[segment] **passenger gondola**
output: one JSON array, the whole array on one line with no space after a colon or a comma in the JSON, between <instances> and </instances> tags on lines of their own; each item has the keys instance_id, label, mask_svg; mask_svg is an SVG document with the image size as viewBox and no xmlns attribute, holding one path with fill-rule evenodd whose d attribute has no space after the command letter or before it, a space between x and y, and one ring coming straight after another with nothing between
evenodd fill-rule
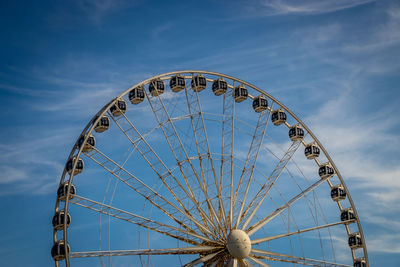
<instances>
[{"instance_id":1,"label":"passenger gondola","mask_svg":"<svg viewBox=\"0 0 400 267\"><path fill-rule=\"evenodd\" d=\"M286 122L287 116L285 112L281 109L276 109L278 110L273 111L271 115L271 119L272 123L276 126L280 125Z\"/></svg>"},{"instance_id":2,"label":"passenger gondola","mask_svg":"<svg viewBox=\"0 0 400 267\"><path fill-rule=\"evenodd\" d=\"M222 78L217 78L219 79L214 80L212 85L212 89L213 93L217 96L222 95L227 91L228 86L226 81Z\"/></svg>"},{"instance_id":3,"label":"passenger gondola","mask_svg":"<svg viewBox=\"0 0 400 267\"><path fill-rule=\"evenodd\" d=\"M334 201L338 201L343 200L346 198L346 191L345 191L343 186L341 185L335 185L337 186L333 186L331 190L331 197Z\"/></svg>"},{"instance_id":4,"label":"passenger gondola","mask_svg":"<svg viewBox=\"0 0 400 267\"><path fill-rule=\"evenodd\" d=\"M320 149L319 148L315 143L311 143L311 144L306 145L305 150L304 152L307 159L313 159L318 157L320 153Z\"/></svg>"},{"instance_id":5,"label":"passenger gondola","mask_svg":"<svg viewBox=\"0 0 400 267\"><path fill-rule=\"evenodd\" d=\"M110 111L112 114L112 115L116 117L122 115L120 114L124 114L126 112L127 108L126 102L122 99L118 99L112 107L111 105Z\"/></svg>"},{"instance_id":6,"label":"passenger gondola","mask_svg":"<svg viewBox=\"0 0 400 267\"><path fill-rule=\"evenodd\" d=\"M149 85L149 91L152 96L156 96L160 95L164 92L165 88L164 82L159 78L152 80Z\"/></svg>"},{"instance_id":7,"label":"passenger gondola","mask_svg":"<svg viewBox=\"0 0 400 267\"><path fill-rule=\"evenodd\" d=\"M103 115L97 123L95 127L94 128L95 131L99 133L106 131L109 127L110 123L109 118L105 115Z\"/></svg>"},{"instance_id":8,"label":"passenger gondola","mask_svg":"<svg viewBox=\"0 0 400 267\"><path fill-rule=\"evenodd\" d=\"M268 107L268 102L266 98L262 95L259 96L254 98L252 106L255 111L255 112L259 113L265 111Z\"/></svg>"},{"instance_id":9,"label":"passenger gondola","mask_svg":"<svg viewBox=\"0 0 400 267\"><path fill-rule=\"evenodd\" d=\"M83 145L83 147L82 151L84 152L88 152L92 150L95 146L96 145L96 141L94 137L95 136L90 135L87 140L85 144L84 145L83 144L85 138L85 136L81 136L81 137L78 142L78 146L79 148Z\"/></svg>"},{"instance_id":10,"label":"passenger gondola","mask_svg":"<svg viewBox=\"0 0 400 267\"><path fill-rule=\"evenodd\" d=\"M242 85L238 85L240 86L235 87L234 92L234 96L235 102L239 103L247 99L248 95L248 90Z\"/></svg>"},{"instance_id":11,"label":"passenger gondola","mask_svg":"<svg viewBox=\"0 0 400 267\"><path fill-rule=\"evenodd\" d=\"M302 127L298 124L294 125L295 126L290 127L289 132L289 136L292 141L302 140L304 137L304 131Z\"/></svg>"},{"instance_id":12,"label":"passenger gondola","mask_svg":"<svg viewBox=\"0 0 400 267\"><path fill-rule=\"evenodd\" d=\"M61 211L57 211L53 217L52 222L53 228L56 230L62 230L64 226L64 222L65 216L64 210L59 210ZM67 215L67 228L70 224L71 220L71 217L68 213Z\"/></svg>"},{"instance_id":13,"label":"passenger gondola","mask_svg":"<svg viewBox=\"0 0 400 267\"><path fill-rule=\"evenodd\" d=\"M178 92L184 89L186 85L185 78L180 75L178 73L178 75L171 77L170 82L170 87L173 92Z\"/></svg>"},{"instance_id":14,"label":"passenger gondola","mask_svg":"<svg viewBox=\"0 0 400 267\"><path fill-rule=\"evenodd\" d=\"M207 85L207 81L205 77L203 75L199 74L194 76L193 77L191 81L191 85L192 89L196 92L199 92L205 89Z\"/></svg>"},{"instance_id":15,"label":"passenger gondola","mask_svg":"<svg viewBox=\"0 0 400 267\"><path fill-rule=\"evenodd\" d=\"M67 182L63 183L65 184L60 185L57 191L57 195L60 201L65 201L67 196L68 188L69 183ZM72 183L70 189L69 199L73 199L76 193L76 190L74 185Z\"/></svg>"},{"instance_id":16,"label":"passenger gondola","mask_svg":"<svg viewBox=\"0 0 400 267\"><path fill-rule=\"evenodd\" d=\"M352 266L357 267L364 267L368 266L366 264L366 262L364 258L359 258L354 260L354 265Z\"/></svg>"},{"instance_id":17,"label":"passenger gondola","mask_svg":"<svg viewBox=\"0 0 400 267\"><path fill-rule=\"evenodd\" d=\"M344 209L341 213L341 217L340 215L341 221L346 222L345 224L353 223L356 218L352 209L353 208L346 208L348 209Z\"/></svg>"},{"instance_id":18,"label":"passenger gondola","mask_svg":"<svg viewBox=\"0 0 400 267\"><path fill-rule=\"evenodd\" d=\"M362 236L358 233L354 233L350 235L349 234L348 243L351 249L354 249L361 248L363 245L361 237Z\"/></svg>"},{"instance_id":19,"label":"passenger gondola","mask_svg":"<svg viewBox=\"0 0 400 267\"><path fill-rule=\"evenodd\" d=\"M66 249L65 247L67 247L67 251L69 254L70 250L70 247L67 243L67 246L64 245L64 241L62 240L58 240L53 246L51 250L51 254L53 259L56 261L64 260L65 259Z\"/></svg>"},{"instance_id":20,"label":"passenger gondola","mask_svg":"<svg viewBox=\"0 0 400 267\"><path fill-rule=\"evenodd\" d=\"M76 175L82 172L84 167L84 163L82 159L80 158L79 158L76 164L75 169L73 173L75 175ZM72 172L73 166L76 160L76 159L75 155L73 158L68 160L66 165L66 169L69 175L70 174L71 176Z\"/></svg>"},{"instance_id":21,"label":"passenger gondola","mask_svg":"<svg viewBox=\"0 0 400 267\"><path fill-rule=\"evenodd\" d=\"M138 104L142 102L144 100L145 96L145 92L143 86L139 86L134 88L129 92L129 99L132 104Z\"/></svg>"},{"instance_id":22,"label":"passenger gondola","mask_svg":"<svg viewBox=\"0 0 400 267\"><path fill-rule=\"evenodd\" d=\"M331 166L329 162L322 164L320 168L319 169L318 173L321 178L322 179L326 179L332 177L334 174L334 170L332 166Z\"/></svg>"}]
</instances>

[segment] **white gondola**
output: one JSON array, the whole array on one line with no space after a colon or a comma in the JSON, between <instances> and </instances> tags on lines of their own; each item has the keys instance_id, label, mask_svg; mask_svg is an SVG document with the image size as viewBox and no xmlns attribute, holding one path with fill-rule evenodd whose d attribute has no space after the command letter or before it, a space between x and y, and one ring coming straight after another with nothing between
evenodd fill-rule
<instances>
[{"instance_id":1,"label":"white gondola","mask_svg":"<svg viewBox=\"0 0 400 267\"><path fill-rule=\"evenodd\" d=\"M59 210L61 211L57 211L53 217L52 222L53 228L56 230L61 230L64 228L64 224L65 214L64 210ZM67 222L67 227L70 225L71 221L71 217L68 213L66 218Z\"/></svg>"},{"instance_id":2,"label":"white gondola","mask_svg":"<svg viewBox=\"0 0 400 267\"><path fill-rule=\"evenodd\" d=\"M362 236L358 233L352 233L354 234L350 234L348 240L348 244L352 250L353 249L361 248L363 245L361 237Z\"/></svg>"},{"instance_id":3,"label":"white gondola","mask_svg":"<svg viewBox=\"0 0 400 267\"><path fill-rule=\"evenodd\" d=\"M345 191L343 186L341 185L335 185L337 186L333 186L331 190L331 197L334 201L338 201L343 200L346 198L346 191Z\"/></svg>"},{"instance_id":4,"label":"white gondola","mask_svg":"<svg viewBox=\"0 0 400 267\"><path fill-rule=\"evenodd\" d=\"M219 79L214 80L212 85L212 89L213 93L217 96L222 95L227 91L228 86L226 81L222 78L217 78Z\"/></svg>"},{"instance_id":5,"label":"white gondola","mask_svg":"<svg viewBox=\"0 0 400 267\"><path fill-rule=\"evenodd\" d=\"M200 74L193 76L193 77L191 81L191 86L194 91L199 92L205 89L207 85L207 81L205 77Z\"/></svg>"},{"instance_id":6,"label":"white gondola","mask_svg":"<svg viewBox=\"0 0 400 267\"><path fill-rule=\"evenodd\" d=\"M67 196L68 187L69 183L67 182L63 183L65 184L60 185L57 191L57 195L60 201L65 201ZM76 194L76 190L74 185L72 183L70 189L69 199L73 199Z\"/></svg>"},{"instance_id":7,"label":"white gondola","mask_svg":"<svg viewBox=\"0 0 400 267\"><path fill-rule=\"evenodd\" d=\"M67 251L69 254L70 250L70 247L67 243L67 246L64 245L64 241L62 240L58 240L53 246L51 250L51 254L53 259L56 261L64 260L65 258L66 251L65 247L67 247Z\"/></svg>"},{"instance_id":8,"label":"white gondola","mask_svg":"<svg viewBox=\"0 0 400 267\"><path fill-rule=\"evenodd\" d=\"M352 266L357 267L364 267L368 266L366 264L366 262L364 258L358 258L354 260L354 265Z\"/></svg>"},{"instance_id":9,"label":"white gondola","mask_svg":"<svg viewBox=\"0 0 400 267\"><path fill-rule=\"evenodd\" d=\"M149 85L149 91L152 96L156 96L160 95L164 92L165 88L164 82L160 79L158 78L153 80L152 80Z\"/></svg>"},{"instance_id":10,"label":"white gondola","mask_svg":"<svg viewBox=\"0 0 400 267\"><path fill-rule=\"evenodd\" d=\"M106 131L109 127L110 123L109 118L105 115L103 115L98 122L94 128L95 131L99 133Z\"/></svg>"},{"instance_id":11,"label":"white gondola","mask_svg":"<svg viewBox=\"0 0 400 267\"><path fill-rule=\"evenodd\" d=\"M77 161L75 169L73 173L73 175L76 175L82 172L84 167L84 163L82 159L80 157ZM76 159L75 155L73 158L68 160L66 164L66 169L69 175L70 174L71 176L72 172L73 166L76 160Z\"/></svg>"},{"instance_id":12,"label":"white gondola","mask_svg":"<svg viewBox=\"0 0 400 267\"><path fill-rule=\"evenodd\" d=\"M171 77L170 82L170 87L173 92L178 92L182 90L186 87L186 83L184 77L178 74L178 75Z\"/></svg>"},{"instance_id":13,"label":"white gondola","mask_svg":"<svg viewBox=\"0 0 400 267\"><path fill-rule=\"evenodd\" d=\"M318 171L318 173L322 180L323 179L324 179L332 177L334 174L334 170L329 162L328 162L321 165Z\"/></svg>"},{"instance_id":14,"label":"white gondola","mask_svg":"<svg viewBox=\"0 0 400 267\"><path fill-rule=\"evenodd\" d=\"M341 221L346 222L345 224L353 223L355 219L356 219L353 211L352 208L346 208L348 209L344 209L341 213L341 217L340 215Z\"/></svg>"},{"instance_id":15,"label":"white gondola","mask_svg":"<svg viewBox=\"0 0 400 267\"><path fill-rule=\"evenodd\" d=\"M256 96L253 100L253 104L252 105L255 112L259 113L266 110L268 106L268 102L266 98L262 95L261 95L257 97Z\"/></svg>"},{"instance_id":16,"label":"white gondola","mask_svg":"<svg viewBox=\"0 0 400 267\"><path fill-rule=\"evenodd\" d=\"M320 149L319 148L315 143L311 143L306 145L305 150L304 152L307 159L313 159L318 157L320 153Z\"/></svg>"},{"instance_id":17,"label":"white gondola","mask_svg":"<svg viewBox=\"0 0 400 267\"><path fill-rule=\"evenodd\" d=\"M240 86L235 87L234 92L234 96L235 102L239 103L247 99L248 95L248 90L242 85L238 85Z\"/></svg>"},{"instance_id":18,"label":"white gondola","mask_svg":"<svg viewBox=\"0 0 400 267\"><path fill-rule=\"evenodd\" d=\"M287 116L286 114L283 110L279 108L279 109L273 111L271 115L271 119L272 123L276 126L280 125L286 122Z\"/></svg>"},{"instance_id":19,"label":"white gondola","mask_svg":"<svg viewBox=\"0 0 400 267\"><path fill-rule=\"evenodd\" d=\"M304 137L304 131L302 127L298 124L294 125L295 126L290 127L288 134L289 134L289 138L293 141L302 140Z\"/></svg>"},{"instance_id":20,"label":"white gondola","mask_svg":"<svg viewBox=\"0 0 400 267\"><path fill-rule=\"evenodd\" d=\"M122 99L118 99L112 107L111 105L110 111L112 114L112 115L116 117L121 115L125 113L127 109L127 107L126 102Z\"/></svg>"},{"instance_id":21,"label":"white gondola","mask_svg":"<svg viewBox=\"0 0 400 267\"><path fill-rule=\"evenodd\" d=\"M90 135L87 140L85 144L84 145L83 144L85 138L85 136L83 136L79 139L78 143L78 147L81 147L83 145L83 147L82 151L84 152L88 152L92 150L95 146L96 145L96 141L94 137L95 136Z\"/></svg>"},{"instance_id":22,"label":"white gondola","mask_svg":"<svg viewBox=\"0 0 400 267\"><path fill-rule=\"evenodd\" d=\"M144 87L143 86L139 86L134 88L129 92L129 99L132 104L137 104L141 103L144 99L145 98L145 94Z\"/></svg>"}]
</instances>

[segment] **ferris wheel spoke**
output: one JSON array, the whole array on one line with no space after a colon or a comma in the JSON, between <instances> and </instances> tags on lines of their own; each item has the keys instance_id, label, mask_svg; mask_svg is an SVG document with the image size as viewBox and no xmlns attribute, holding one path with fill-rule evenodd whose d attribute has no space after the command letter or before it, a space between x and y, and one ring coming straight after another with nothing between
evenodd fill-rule
<instances>
[{"instance_id":1,"label":"ferris wheel spoke","mask_svg":"<svg viewBox=\"0 0 400 267\"><path fill-rule=\"evenodd\" d=\"M183 210L179 208L164 197L155 191L139 179L94 147L90 153L85 153L88 157L101 166L119 180L128 186L163 212L169 217L185 228L190 229L187 225L183 224L181 221L177 220L176 215L178 211L198 226L201 232L203 228L200 222L197 221L189 211Z\"/></svg>"},{"instance_id":2,"label":"ferris wheel spoke","mask_svg":"<svg viewBox=\"0 0 400 267\"><path fill-rule=\"evenodd\" d=\"M214 244L218 244L216 242L195 232L193 229L187 228L183 229L155 221L135 214L124 210L120 209L80 196L76 195L73 199L70 200L70 203L82 207L87 208L93 211L126 221L134 224L162 234L179 240L193 245L200 245L199 241L200 242L210 242Z\"/></svg>"},{"instance_id":3,"label":"ferris wheel spoke","mask_svg":"<svg viewBox=\"0 0 400 267\"><path fill-rule=\"evenodd\" d=\"M210 254L206 255L207 256L202 256L184 265L183 267L192 267L202 263L204 263L218 257L220 253L222 253L223 250Z\"/></svg>"},{"instance_id":4,"label":"ferris wheel spoke","mask_svg":"<svg viewBox=\"0 0 400 267\"><path fill-rule=\"evenodd\" d=\"M290 236L307 232L321 229L326 228L332 227L338 225L349 223L349 221L342 221L338 222L322 225L309 228L296 231L288 233L272 236L267 237L263 238L257 239L252 240L251 243L252 245L261 243L277 239L284 237Z\"/></svg>"},{"instance_id":5,"label":"ferris wheel spoke","mask_svg":"<svg viewBox=\"0 0 400 267\"><path fill-rule=\"evenodd\" d=\"M197 91L191 90L186 87L185 90L186 97L189 113L193 115L191 115L191 122L193 133L194 138L196 145L197 151L199 158L200 168L204 186L204 192L208 200L209 196L207 185L207 179L206 174L212 172L212 177L214 178L215 188L217 192L216 194L218 198L218 215L216 216L216 220L218 225L221 230L222 234L226 234L223 229L225 224L225 212L221 192L218 181L215 169L213 160L211 156L209 144L202 111L199 96ZM206 164L203 164L203 159L202 155L207 155ZM209 210L210 214L214 213L211 206L209 206Z\"/></svg>"},{"instance_id":6,"label":"ferris wheel spoke","mask_svg":"<svg viewBox=\"0 0 400 267\"><path fill-rule=\"evenodd\" d=\"M199 246L195 247L190 247L174 248L154 249L150 249L128 250L104 251L99 251L77 252L71 252L70 255L71 258L97 257L112 256L122 256L145 255L185 255L194 254L205 253L216 250L216 247L206 246Z\"/></svg>"},{"instance_id":7,"label":"ferris wheel spoke","mask_svg":"<svg viewBox=\"0 0 400 267\"><path fill-rule=\"evenodd\" d=\"M240 205L240 209L238 214L236 223L235 228L238 228L242 218L242 214L249 190L254 170L259 153L260 148L265 134L272 108L272 105L268 111L264 111L260 113L256 128L255 128L251 143L243 169L234 197L233 203L235 205L238 195L243 196L242 204Z\"/></svg>"},{"instance_id":8,"label":"ferris wheel spoke","mask_svg":"<svg viewBox=\"0 0 400 267\"><path fill-rule=\"evenodd\" d=\"M220 258L216 258L218 259L210 260L210 263L208 264L204 264L203 267L212 267L223 266L223 264L222 266L223 262Z\"/></svg>"},{"instance_id":9,"label":"ferris wheel spoke","mask_svg":"<svg viewBox=\"0 0 400 267\"><path fill-rule=\"evenodd\" d=\"M210 230L214 230L214 233L218 232L218 229L210 218L215 219L219 224L219 220L215 210L205 190L206 185L202 183L196 170L188 156L186 151L178 135L174 125L160 97L161 96L149 96L146 91L147 98L151 108L157 120L161 127L163 133L180 169L186 185L190 193L190 197L193 201L205 225L210 226ZM191 185L198 183L199 186L206 199L207 205L211 211L211 214L206 214L199 204L194 195Z\"/></svg>"},{"instance_id":10,"label":"ferris wheel spoke","mask_svg":"<svg viewBox=\"0 0 400 267\"><path fill-rule=\"evenodd\" d=\"M326 180L329 178L324 178L319 180L297 195L270 214L265 217L256 223L254 224L246 230L247 234L250 236L253 234L269 222L274 218L291 206L294 203L306 195L306 194L315 189Z\"/></svg>"},{"instance_id":11,"label":"ferris wheel spoke","mask_svg":"<svg viewBox=\"0 0 400 267\"><path fill-rule=\"evenodd\" d=\"M352 266L344 264L331 262L315 259L302 257L298 257L274 252L266 251L258 249L252 249L251 252L253 252L249 256L257 259L264 259L273 261L277 261L305 265L313 266L336 267L352 267Z\"/></svg>"},{"instance_id":12,"label":"ferris wheel spoke","mask_svg":"<svg viewBox=\"0 0 400 267\"><path fill-rule=\"evenodd\" d=\"M245 222L242 227L244 229L246 228L253 218L262 204L269 192L272 187L278 179L287 165L290 160L299 147L301 143L300 141L293 141L292 143L282 158L277 164L272 172L264 184L257 193L244 212L242 217L245 218L248 213L250 214ZM254 206L256 202L258 205Z\"/></svg>"},{"instance_id":13,"label":"ferris wheel spoke","mask_svg":"<svg viewBox=\"0 0 400 267\"><path fill-rule=\"evenodd\" d=\"M258 264L264 267L269 267L271 266L254 257L250 256L248 256L249 259L257 264Z\"/></svg>"},{"instance_id":14,"label":"ferris wheel spoke","mask_svg":"<svg viewBox=\"0 0 400 267\"><path fill-rule=\"evenodd\" d=\"M174 198L185 211L184 216L189 215L190 220L194 222L201 232L207 235L214 235L214 233L207 228L204 224L197 221L194 216L192 216L187 207L183 204L182 200L188 197L196 206L198 210L199 208L198 203L192 194L190 194L172 173L146 140L140 133L129 119L124 114L119 118L123 118L125 123L125 127L115 119L112 117L114 121L127 138L135 147L140 154L160 179L164 185ZM130 134L139 138L140 142L134 142L130 136L129 132L133 132ZM177 195L178 189L182 189L181 193L185 195L180 198ZM173 188L168 184L176 184Z\"/></svg>"},{"instance_id":15,"label":"ferris wheel spoke","mask_svg":"<svg viewBox=\"0 0 400 267\"><path fill-rule=\"evenodd\" d=\"M235 102L232 94L232 90L229 86L227 92L223 96L223 108L222 121L221 154L221 159L220 182L219 191L221 195L229 196L229 216L226 220L225 226L227 227L226 231L232 229L233 215L233 187L234 183L233 178L233 162L234 140L234 104ZM224 186L224 182L228 182L229 187ZM234 81L232 86L234 89Z\"/></svg>"}]
</instances>

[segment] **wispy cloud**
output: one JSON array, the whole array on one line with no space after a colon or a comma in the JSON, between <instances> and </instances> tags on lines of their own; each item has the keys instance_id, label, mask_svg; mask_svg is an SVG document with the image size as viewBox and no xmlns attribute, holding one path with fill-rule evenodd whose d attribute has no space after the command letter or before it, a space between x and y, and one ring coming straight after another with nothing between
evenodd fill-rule
<instances>
[{"instance_id":1,"label":"wispy cloud","mask_svg":"<svg viewBox=\"0 0 400 267\"><path fill-rule=\"evenodd\" d=\"M33 131L30 138L23 141L21 137L17 143L4 143L0 144L0 149L1 153L0 158L0 182L1 186L0 195L7 195L28 192L31 194L44 194L54 190L58 181L63 168L62 160L65 160L66 155L55 155L54 153L65 140L71 140L71 136L76 136L76 129L69 129L72 131L60 130L51 130L47 129L46 133L43 137L43 131L40 138L34 137L35 133Z\"/></svg>"},{"instance_id":2,"label":"wispy cloud","mask_svg":"<svg viewBox=\"0 0 400 267\"><path fill-rule=\"evenodd\" d=\"M257 2L257 11L262 13L267 16L278 15L289 15L293 14L308 15L329 13L354 7L375 1L373 0L349 0L327 1L309 0L305 1L285 0L261 0ZM256 5L252 9L256 10Z\"/></svg>"},{"instance_id":3,"label":"wispy cloud","mask_svg":"<svg viewBox=\"0 0 400 267\"><path fill-rule=\"evenodd\" d=\"M398 241L400 238L400 234L378 234L380 235L375 235L369 240L368 244L368 248L371 253L372 251L376 253L380 252L389 253L400 253L400 245Z\"/></svg>"},{"instance_id":4,"label":"wispy cloud","mask_svg":"<svg viewBox=\"0 0 400 267\"><path fill-rule=\"evenodd\" d=\"M173 22L170 21L159 25L152 29L151 34L152 37L154 38L158 38L160 35L169 30L174 26Z\"/></svg>"}]
</instances>

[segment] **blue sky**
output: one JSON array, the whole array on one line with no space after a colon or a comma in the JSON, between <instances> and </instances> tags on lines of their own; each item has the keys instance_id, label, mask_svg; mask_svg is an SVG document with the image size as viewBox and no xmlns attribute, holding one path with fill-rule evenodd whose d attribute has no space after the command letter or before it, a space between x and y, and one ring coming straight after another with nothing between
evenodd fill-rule
<instances>
[{"instance_id":1,"label":"blue sky","mask_svg":"<svg viewBox=\"0 0 400 267\"><path fill-rule=\"evenodd\" d=\"M312 130L325 146L344 177L359 213L366 238L371 266L394 266L400 264L400 151L400 119L398 115L400 103L400 6L398 1L343 0L333 1L290 1L286 0L230 1L163 1L86 0L74 1L2 1L0 5L1 36L0 51L0 97L2 120L0 135L0 207L2 215L0 231L0 256L4 266L46 266L52 263L49 253L51 246L51 221L58 182L69 152L81 130L97 111L108 101L134 84L157 74L182 69L200 69L220 72L243 79L263 89L278 99L298 115Z\"/></svg>"}]
</instances>

